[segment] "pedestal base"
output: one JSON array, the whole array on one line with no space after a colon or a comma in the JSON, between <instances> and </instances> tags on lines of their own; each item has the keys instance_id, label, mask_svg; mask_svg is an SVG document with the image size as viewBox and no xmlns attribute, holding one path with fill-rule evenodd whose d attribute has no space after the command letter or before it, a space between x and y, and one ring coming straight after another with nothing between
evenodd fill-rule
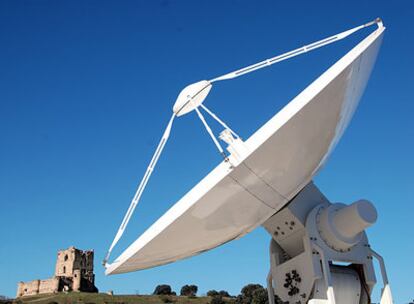
<instances>
[{"instance_id":1,"label":"pedestal base","mask_svg":"<svg viewBox=\"0 0 414 304\"><path fill-rule=\"evenodd\" d=\"M314 184L310 183L283 209L266 221L263 225L272 236L270 248L270 270L268 278L269 303L274 304L274 295L278 296L282 301L297 304L307 303L320 304L370 304L370 296L376 283L376 278L373 263L373 257L379 261L384 285L381 304L392 304L392 298L383 260L378 254L371 249L364 229L374 223L376 219L376 211L372 204L366 201L359 201L349 206L342 204L333 204L327 200Z\"/></svg>"}]
</instances>

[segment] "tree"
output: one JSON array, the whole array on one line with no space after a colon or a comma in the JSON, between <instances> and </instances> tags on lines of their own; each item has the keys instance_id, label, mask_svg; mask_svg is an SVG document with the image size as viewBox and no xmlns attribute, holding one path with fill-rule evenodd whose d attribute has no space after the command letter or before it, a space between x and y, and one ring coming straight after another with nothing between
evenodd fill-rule
<instances>
[{"instance_id":1,"label":"tree","mask_svg":"<svg viewBox=\"0 0 414 304\"><path fill-rule=\"evenodd\" d=\"M164 285L158 285L155 289L153 293L155 295L172 295L172 293L173 293L170 285L162 284Z\"/></svg>"},{"instance_id":2,"label":"tree","mask_svg":"<svg viewBox=\"0 0 414 304\"><path fill-rule=\"evenodd\" d=\"M267 289L262 286L258 284L249 284L242 288L241 293L241 294L237 296L235 303L238 304L267 304L269 303ZM279 304L283 304L283 302L278 298L280 297L275 296L275 303Z\"/></svg>"},{"instance_id":3,"label":"tree","mask_svg":"<svg viewBox=\"0 0 414 304\"><path fill-rule=\"evenodd\" d=\"M254 290L252 294L252 299L251 303L254 304L267 304L268 302L268 296L267 289L266 289L262 287Z\"/></svg>"},{"instance_id":4,"label":"tree","mask_svg":"<svg viewBox=\"0 0 414 304\"><path fill-rule=\"evenodd\" d=\"M183 296L195 297L197 293L198 289L199 288L195 285L185 285L181 288L180 295Z\"/></svg>"},{"instance_id":5,"label":"tree","mask_svg":"<svg viewBox=\"0 0 414 304\"><path fill-rule=\"evenodd\" d=\"M264 288L264 287L259 284L248 284L242 288L241 293L236 299L236 303L239 304L251 304L253 300L253 294L255 290L265 289Z\"/></svg>"}]
</instances>

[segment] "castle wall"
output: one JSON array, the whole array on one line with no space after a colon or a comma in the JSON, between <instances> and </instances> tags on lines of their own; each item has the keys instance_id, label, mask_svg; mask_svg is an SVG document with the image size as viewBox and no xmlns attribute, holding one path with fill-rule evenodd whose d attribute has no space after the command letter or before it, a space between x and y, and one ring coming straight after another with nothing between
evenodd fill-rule
<instances>
[{"instance_id":1,"label":"castle wall","mask_svg":"<svg viewBox=\"0 0 414 304\"><path fill-rule=\"evenodd\" d=\"M21 282L19 284L19 291L21 294L21 296L24 296L35 295L39 293L39 290L40 280L34 280L25 283Z\"/></svg>"},{"instance_id":2,"label":"castle wall","mask_svg":"<svg viewBox=\"0 0 414 304\"><path fill-rule=\"evenodd\" d=\"M45 280L35 280L27 282L19 282L18 287L17 297L34 295L46 293L54 293L58 291L59 283L59 278L54 277L54 278L49 279Z\"/></svg>"},{"instance_id":3,"label":"castle wall","mask_svg":"<svg viewBox=\"0 0 414 304\"><path fill-rule=\"evenodd\" d=\"M59 278L55 277L53 277L53 278L45 280L40 280L39 289L39 293L53 293L58 292L59 284Z\"/></svg>"},{"instance_id":4,"label":"castle wall","mask_svg":"<svg viewBox=\"0 0 414 304\"><path fill-rule=\"evenodd\" d=\"M17 297L48 293L54 293L62 290L62 288L66 290L93 292L97 292L97 288L94 284L93 262L94 254L93 250L87 251L79 250L73 247L68 248L70 249L58 251L55 269L55 276L50 279L44 280L36 280L28 282L20 282L18 285Z\"/></svg>"},{"instance_id":5,"label":"castle wall","mask_svg":"<svg viewBox=\"0 0 414 304\"><path fill-rule=\"evenodd\" d=\"M23 282L19 282L18 285L17 293L16 298L21 297L23 294L24 284Z\"/></svg>"}]
</instances>

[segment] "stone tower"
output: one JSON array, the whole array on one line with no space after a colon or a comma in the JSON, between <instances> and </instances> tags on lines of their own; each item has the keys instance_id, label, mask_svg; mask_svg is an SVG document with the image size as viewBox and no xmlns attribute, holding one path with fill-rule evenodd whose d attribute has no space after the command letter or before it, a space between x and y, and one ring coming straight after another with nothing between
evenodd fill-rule
<instances>
[{"instance_id":1,"label":"stone tower","mask_svg":"<svg viewBox=\"0 0 414 304\"><path fill-rule=\"evenodd\" d=\"M87 250L83 251L76 248L72 246L66 250L62 250L58 252L57 256L57 260L55 270L55 276L65 278L71 279L72 283L72 290L75 291L82 291L80 290L89 291L94 285L95 281L95 277L93 271L93 264L94 254L93 250Z\"/></svg>"}]
</instances>

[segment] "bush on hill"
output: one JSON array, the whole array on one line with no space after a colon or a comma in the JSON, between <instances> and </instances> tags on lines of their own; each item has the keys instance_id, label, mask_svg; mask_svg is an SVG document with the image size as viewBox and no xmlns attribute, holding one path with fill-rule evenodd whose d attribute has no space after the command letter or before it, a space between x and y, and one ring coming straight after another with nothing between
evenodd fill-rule
<instances>
[{"instance_id":1,"label":"bush on hill","mask_svg":"<svg viewBox=\"0 0 414 304\"><path fill-rule=\"evenodd\" d=\"M253 291L252 296L252 300L251 304L267 304L268 302L268 296L267 289L263 288L259 288Z\"/></svg>"},{"instance_id":2,"label":"bush on hill","mask_svg":"<svg viewBox=\"0 0 414 304\"><path fill-rule=\"evenodd\" d=\"M226 297L230 298L231 296L227 291L223 290L221 290L220 292L219 290L219 295L222 297Z\"/></svg>"},{"instance_id":3,"label":"bush on hill","mask_svg":"<svg viewBox=\"0 0 414 304\"><path fill-rule=\"evenodd\" d=\"M236 301L237 304L251 304L253 301L253 295L256 290L260 290L265 288L259 284L248 284L242 288L241 293L237 298Z\"/></svg>"},{"instance_id":4,"label":"bush on hill","mask_svg":"<svg viewBox=\"0 0 414 304\"><path fill-rule=\"evenodd\" d=\"M170 285L162 284L164 285L158 285L155 289L153 293L155 295L172 295L173 293Z\"/></svg>"},{"instance_id":5,"label":"bush on hill","mask_svg":"<svg viewBox=\"0 0 414 304\"><path fill-rule=\"evenodd\" d=\"M185 285L181 288L180 295L183 296L195 297L197 293L198 289L199 288L195 285Z\"/></svg>"},{"instance_id":6,"label":"bush on hill","mask_svg":"<svg viewBox=\"0 0 414 304\"><path fill-rule=\"evenodd\" d=\"M216 296L220 296L226 298L230 298L232 297L227 291L223 290L219 291L215 290L211 290L207 292L207 296L212 297Z\"/></svg>"},{"instance_id":7,"label":"bush on hill","mask_svg":"<svg viewBox=\"0 0 414 304\"><path fill-rule=\"evenodd\" d=\"M242 288L241 293L241 294L237 296L236 300L236 304L267 304L269 303L267 289L262 286L259 284L249 284ZM283 302L278 298L280 297L275 296L275 303L278 304L283 304Z\"/></svg>"},{"instance_id":8,"label":"bush on hill","mask_svg":"<svg viewBox=\"0 0 414 304\"><path fill-rule=\"evenodd\" d=\"M220 293L216 290L210 290L207 292L207 296L212 297L218 296L219 294Z\"/></svg>"}]
</instances>

